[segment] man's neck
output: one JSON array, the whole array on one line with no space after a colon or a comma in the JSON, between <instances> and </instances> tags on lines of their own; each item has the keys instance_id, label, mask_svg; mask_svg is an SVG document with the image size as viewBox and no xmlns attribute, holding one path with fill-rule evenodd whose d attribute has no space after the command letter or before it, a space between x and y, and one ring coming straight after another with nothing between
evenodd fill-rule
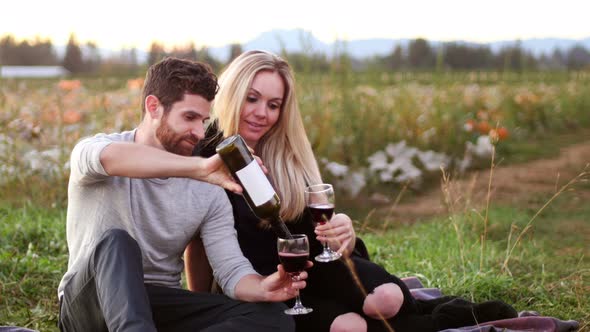
<instances>
[{"instance_id":1,"label":"man's neck","mask_svg":"<svg viewBox=\"0 0 590 332\"><path fill-rule=\"evenodd\" d=\"M137 128L134 139L134 143L142 144L162 149L164 148L162 146L156 138L154 133L151 129L146 121L142 121Z\"/></svg>"}]
</instances>

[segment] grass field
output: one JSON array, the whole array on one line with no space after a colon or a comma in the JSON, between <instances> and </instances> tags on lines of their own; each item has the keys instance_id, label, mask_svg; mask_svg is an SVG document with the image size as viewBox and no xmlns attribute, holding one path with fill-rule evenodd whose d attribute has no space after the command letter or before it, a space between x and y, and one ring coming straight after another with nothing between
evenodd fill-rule
<instances>
[{"instance_id":1,"label":"grass field","mask_svg":"<svg viewBox=\"0 0 590 332\"><path fill-rule=\"evenodd\" d=\"M491 202L489 210L475 208L410 224L404 223L392 224L385 232L362 224L371 208L366 200L377 192L393 201L407 182L414 199L440 181L440 169L431 165L444 162L447 169L456 172L490 167L490 142L503 164L520 163L556 153L559 146L576 142L590 128L590 73L578 73L411 73L389 74L337 72L331 75L300 74L298 95L307 130L327 181L335 182L347 212L354 216L374 259L399 276L418 275L427 286L441 288L444 293L460 295L474 300L501 299L521 310L535 310L545 315L581 321L583 331L590 331L590 265L589 234L590 206L583 203L590 191L587 175L554 199L537 215L553 193L531 192L526 205ZM139 120L140 79L88 78L68 81L6 81L0 85L0 275L0 325L17 325L45 331L56 331L57 308L56 293L57 285L67 266L67 248L65 240L65 216L69 152L79 138L98 132L109 132L133 128ZM555 137L566 137L566 143L556 141ZM488 143L480 146L482 136Z\"/></svg>"}]
</instances>

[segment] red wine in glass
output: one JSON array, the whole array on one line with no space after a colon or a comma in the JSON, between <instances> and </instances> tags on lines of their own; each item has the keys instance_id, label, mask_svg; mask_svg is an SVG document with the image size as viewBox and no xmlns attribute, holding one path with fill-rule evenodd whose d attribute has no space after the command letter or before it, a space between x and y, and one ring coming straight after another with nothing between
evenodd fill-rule
<instances>
[{"instance_id":1,"label":"red wine in glass","mask_svg":"<svg viewBox=\"0 0 590 332\"><path fill-rule=\"evenodd\" d=\"M298 253L280 252L279 255L279 259L284 268L286 272L293 274L298 274L304 270L307 262L309 258L309 253Z\"/></svg>"},{"instance_id":2,"label":"red wine in glass","mask_svg":"<svg viewBox=\"0 0 590 332\"><path fill-rule=\"evenodd\" d=\"M310 204L308 207L310 211L312 216L312 220L317 224L321 224L322 225L329 221L332 217L334 210L334 205L327 203L320 203L316 204Z\"/></svg>"},{"instance_id":3,"label":"red wine in glass","mask_svg":"<svg viewBox=\"0 0 590 332\"><path fill-rule=\"evenodd\" d=\"M279 259L285 270L290 276L294 282L295 281L299 280L299 275L306 267L309 256L309 240L305 234L292 234L291 238L277 238L277 248ZM293 307L285 310L284 312L289 315L296 315L307 314L313 311L313 309L304 306L301 302L299 294L297 294L295 298L295 303Z\"/></svg>"},{"instance_id":4,"label":"red wine in glass","mask_svg":"<svg viewBox=\"0 0 590 332\"><path fill-rule=\"evenodd\" d=\"M321 183L306 187L304 192L306 201L306 205L312 216L312 220L316 226L319 225L323 225L331 220L334 210L335 198L333 186L331 184ZM331 249L326 238L325 240L321 241L324 248L322 252L313 259L319 262L330 262L339 259L342 255L338 252Z\"/></svg>"}]
</instances>

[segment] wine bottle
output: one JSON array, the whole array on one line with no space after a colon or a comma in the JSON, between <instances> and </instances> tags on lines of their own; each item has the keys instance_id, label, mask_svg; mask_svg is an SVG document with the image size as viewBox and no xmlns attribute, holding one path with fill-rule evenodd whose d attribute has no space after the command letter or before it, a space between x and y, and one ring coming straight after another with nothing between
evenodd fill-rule
<instances>
[{"instance_id":1,"label":"wine bottle","mask_svg":"<svg viewBox=\"0 0 590 332\"><path fill-rule=\"evenodd\" d=\"M219 155L233 176L243 187L243 195L249 207L258 218L270 221L271 227L278 237L283 238L292 238L292 235L280 217L280 199L260 166L249 150L243 138L239 135L234 135L225 139L217 145L216 151Z\"/></svg>"}]
</instances>

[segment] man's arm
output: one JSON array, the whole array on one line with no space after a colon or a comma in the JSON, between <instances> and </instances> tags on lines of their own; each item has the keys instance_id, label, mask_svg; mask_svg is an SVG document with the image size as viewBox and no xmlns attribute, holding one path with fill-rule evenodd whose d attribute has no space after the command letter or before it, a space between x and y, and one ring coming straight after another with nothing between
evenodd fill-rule
<instances>
[{"instance_id":1,"label":"man's arm","mask_svg":"<svg viewBox=\"0 0 590 332\"><path fill-rule=\"evenodd\" d=\"M237 299L249 302L271 302L284 301L293 297L297 294L298 290L305 287L306 272L301 273L297 282L293 283L290 277L284 271L282 265L279 265L278 270L275 274L265 277L259 275L249 274L241 278L235 288L235 296ZM190 242L185 251L185 270L188 289L194 292L209 292L211 284L213 281L211 270L202 241L197 237Z\"/></svg>"},{"instance_id":2,"label":"man's arm","mask_svg":"<svg viewBox=\"0 0 590 332\"><path fill-rule=\"evenodd\" d=\"M242 191L229 172L218 155L208 158L181 156L162 150L147 145L127 142L113 142L104 148L100 155L100 161L105 171L111 176L121 176L137 178L178 177L185 177L208 182L238 193Z\"/></svg>"}]
</instances>

